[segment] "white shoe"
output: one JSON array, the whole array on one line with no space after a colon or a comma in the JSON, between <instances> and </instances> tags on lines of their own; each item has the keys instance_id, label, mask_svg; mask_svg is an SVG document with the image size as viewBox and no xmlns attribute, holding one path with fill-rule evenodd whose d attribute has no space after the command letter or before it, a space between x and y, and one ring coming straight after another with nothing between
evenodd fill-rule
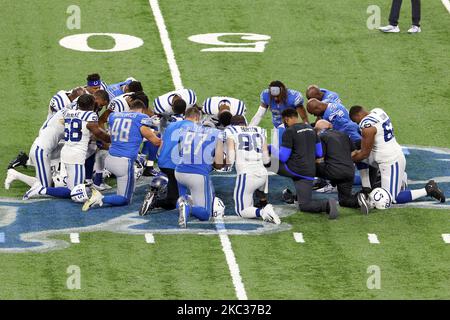
<instances>
[{"instance_id":1,"label":"white shoe","mask_svg":"<svg viewBox=\"0 0 450 320\"><path fill-rule=\"evenodd\" d=\"M24 195L22 199L23 200L27 200L31 198L38 197L42 195L41 192L44 188L45 189L40 183L41 182L36 182Z\"/></svg>"},{"instance_id":2,"label":"white shoe","mask_svg":"<svg viewBox=\"0 0 450 320\"><path fill-rule=\"evenodd\" d=\"M181 198L178 203L179 217L178 221L179 227L184 228L188 227L187 226L188 208L188 203L185 199Z\"/></svg>"},{"instance_id":3,"label":"white shoe","mask_svg":"<svg viewBox=\"0 0 450 320\"><path fill-rule=\"evenodd\" d=\"M420 33L421 32L421 28L418 26L413 25L408 31L408 33L412 34L416 33Z\"/></svg>"},{"instance_id":4,"label":"white shoe","mask_svg":"<svg viewBox=\"0 0 450 320\"><path fill-rule=\"evenodd\" d=\"M103 205L102 198L103 200L103 195L98 191L96 189L92 189L92 194L89 200L87 200L84 204L82 208L82 211L87 211L94 206L98 205L99 206L101 207Z\"/></svg>"},{"instance_id":5,"label":"white shoe","mask_svg":"<svg viewBox=\"0 0 450 320\"><path fill-rule=\"evenodd\" d=\"M4 186L6 190L9 190L10 188L11 183L17 179L15 174L16 170L12 169L8 169L7 171L7 175L4 182Z\"/></svg>"},{"instance_id":6,"label":"white shoe","mask_svg":"<svg viewBox=\"0 0 450 320\"><path fill-rule=\"evenodd\" d=\"M388 25L383 27L378 28L378 30L382 31L380 32L389 33L398 33L400 32L400 28L398 26Z\"/></svg>"},{"instance_id":7,"label":"white shoe","mask_svg":"<svg viewBox=\"0 0 450 320\"><path fill-rule=\"evenodd\" d=\"M261 215L264 221L273 223L278 225L281 224L281 221L279 217L274 211L273 207L271 204L267 204L261 211Z\"/></svg>"},{"instance_id":8,"label":"white shoe","mask_svg":"<svg viewBox=\"0 0 450 320\"><path fill-rule=\"evenodd\" d=\"M321 188L314 191L321 193L330 193L337 192L337 187L333 187L329 182L328 184Z\"/></svg>"},{"instance_id":9,"label":"white shoe","mask_svg":"<svg viewBox=\"0 0 450 320\"><path fill-rule=\"evenodd\" d=\"M99 191L102 191L112 189L112 187L105 183L101 183L101 185L97 186L99 185L92 184L92 187Z\"/></svg>"}]
</instances>

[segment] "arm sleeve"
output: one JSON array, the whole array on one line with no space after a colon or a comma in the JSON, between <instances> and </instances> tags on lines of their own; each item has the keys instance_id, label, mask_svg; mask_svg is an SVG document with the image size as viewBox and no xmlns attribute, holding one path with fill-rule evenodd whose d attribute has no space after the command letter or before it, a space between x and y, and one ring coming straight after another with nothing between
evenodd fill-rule
<instances>
[{"instance_id":1,"label":"arm sleeve","mask_svg":"<svg viewBox=\"0 0 450 320\"><path fill-rule=\"evenodd\" d=\"M287 162L292 152L292 149L285 147L282 146L280 149L279 156L279 160L283 163Z\"/></svg>"},{"instance_id":2,"label":"arm sleeve","mask_svg":"<svg viewBox=\"0 0 450 320\"><path fill-rule=\"evenodd\" d=\"M250 122L249 126L257 126L260 122L267 111L268 108L265 108L261 106L259 106L258 110Z\"/></svg>"},{"instance_id":3,"label":"arm sleeve","mask_svg":"<svg viewBox=\"0 0 450 320\"><path fill-rule=\"evenodd\" d=\"M315 154L316 158L320 158L323 157L323 153L322 144L320 141L316 143L315 148Z\"/></svg>"}]
</instances>

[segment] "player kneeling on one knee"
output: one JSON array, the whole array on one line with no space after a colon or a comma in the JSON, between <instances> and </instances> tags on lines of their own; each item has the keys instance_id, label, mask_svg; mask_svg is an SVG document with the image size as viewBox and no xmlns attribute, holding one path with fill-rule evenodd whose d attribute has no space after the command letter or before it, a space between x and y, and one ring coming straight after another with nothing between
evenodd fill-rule
<instances>
[{"instance_id":1,"label":"player kneeling on one knee","mask_svg":"<svg viewBox=\"0 0 450 320\"><path fill-rule=\"evenodd\" d=\"M271 204L267 204L264 208L260 209L255 207L253 201L253 194L258 190L267 194L268 192L268 175L267 170L264 165L270 164L270 158L266 138L266 131L258 126L247 126L244 116L236 115L231 118L231 124L225 131L225 137L228 151L227 156L227 165L236 165L237 177L234 192L235 210L236 214L244 218L261 218L265 221L280 224L281 222L277 214L275 213Z\"/></svg>"},{"instance_id":2,"label":"player kneeling on one knee","mask_svg":"<svg viewBox=\"0 0 450 320\"><path fill-rule=\"evenodd\" d=\"M434 181L430 180L422 189L412 190L402 188L405 177L406 160L401 147L397 142L394 133L394 129L390 118L382 109L378 108L373 109L370 113L360 106L353 106L350 110L350 116L353 121L359 124L362 133L361 150L354 152L352 157L353 161L358 162L368 158L370 163L374 163L378 165L381 176L381 188L385 190L390 194L392 203L406 203L422 197L428 196L432 197L441 202L445 202L445 196ZM373 203L378 199L370 199L370 197L360 197L361 209L366 215L370 209L373 208ZM373 194L379 197L383 192Z\"/></svg>"},{"instance_id":3,"label":"player kneeling on one knee","mask_svg":"<svg viewBox=\"0 0 450 320\"><path fill-rule=\"evenodd\" d=\"M149 127L151 124L150 117L144 112L147 108L143 102L137 99L131 103L129 112L114 112L109 116L108 121L111 132L111 144L108 155L105 161L105 168L117 177L117 194L104 196L98 191L93 189L91 198L84 204L82 210L86 211L95 206L102 206L106 204L113 206L121 206L129 204L131 201L135 186L134 163L138 155L139 149L144 137L154 145L159 146L161 141Z\"/></svg>"}]
</instances>

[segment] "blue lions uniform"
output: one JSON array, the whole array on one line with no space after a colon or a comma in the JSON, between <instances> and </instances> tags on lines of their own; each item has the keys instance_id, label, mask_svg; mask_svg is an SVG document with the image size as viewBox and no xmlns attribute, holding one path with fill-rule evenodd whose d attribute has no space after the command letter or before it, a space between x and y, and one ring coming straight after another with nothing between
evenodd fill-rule
<instances>
[{"instance_id":1,"label":"blue lions uniform","mask_svg":"<svg viewBox=\"0 0 450 320\"><path fill-rule=\"evenodd\" d=\"M111 135L111 144L108 155L105 161L105 168L117 177L117 195L111 195L103 197L103 203L109 204L113 206L128 205L131 201L135 185L134 162L137 158L140 146L143 140L143 137L140 130L142 126L149 126L151 123L150 118L144 114L136 112L115 112L110 115L108 119Z\"/></svg>"},{"instance_id":2,"label":"blue lions uniform","mask_svg":"<svg viewBox=\"0 0 450 320\"><path fill-rule=\"evenodd\" d=\"M175 169L176 165L179 163L180 155L178 151L178 146L180 138L181 137L180 132L181 128L187 127L192 127L195 125L194 122L187 120L183 120L179 121L170 123L165 130L162 139L162 145L158 159L158 165L160 168Z\"/></svg>"},{"instance_id":3,"label":"blue lions uniform","mask_svg":"<svg viewBox=\"0 0 450 320\"><path fill-rule=\"evenodd\" d=\"M194 124L188 127L183 127L180 131L180 161L176 166L175 176L178 183L180 197L185 197L189 189L192 199L192 206L190 209L191 214L204 222L209 219L212 213L214 196L214 190L209 174L212 170L212 165L214 161L215 149L217 141L222 138L219 130Z\"/></svg>"},{"instance_id":4,"label":"blue lions uniform","mask_svg":"<svg viewBox=\"0 0 450 320\"><path fill-rule=\"evenodd\" d=\"M323 115L323 119L333 124L333 129L346 133L355 144L361 141L361 137L358 125L351 120L348 112L346 108L342 104L338 103L329 103L327 108Z\"/></svg>"},{"instance_id":5,"label":"blue lions uniform","mask_svg":"<svg viewBox=\"0 0 450 320\"><path fill-rule=\"evenodd\" d=\"M287 89L287 96L286 103L282 104L277 104L274 99L270 99L270 94L268 89L265 89L261 94L260 98L261 102L268 106L272 113L272 122L275 128L276 128L282 124L281 114L285 109L290 108L294 109L300 105L303 105L304 99L300 92L291 89Z\"/></svg>"},{"instance_id":6,"label":"blue lions uniform","mask_svg":"<svg viewBox=\"0 0 450 320\"><path fill-rule=\"evenodd\" d=\"M133 81L130 79L117 83L109 85L102 81L101 84L102 90L108 91L106 92L108 93L110 100L111 100L118 96L122 95L126 92L123 91L121 87L125 85L127 85Z\"/></svg>"},{"instance_id":7,"label":"blue lions uniform","mask_svg":"<svg viewBox=\"0 0 450 320\"><path fill-rule=\"evenodd\" d=\"M341 100L338 94L335 92L322 88L319 90L324 94L322 98L322 102L327 103L334 103L341 104Z\"/></svg>"}]
</instances>

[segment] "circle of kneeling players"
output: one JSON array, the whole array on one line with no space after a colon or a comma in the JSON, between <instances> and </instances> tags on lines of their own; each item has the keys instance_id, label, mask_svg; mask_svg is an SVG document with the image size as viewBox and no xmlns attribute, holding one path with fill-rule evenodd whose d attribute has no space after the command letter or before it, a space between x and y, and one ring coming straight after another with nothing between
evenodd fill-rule
<instances>
[{"instance_id":1,"label":"circle of kneeling players","mask_svg":"<svg viewBox=\"0 0 450 320\"><path fill-rule=\"evenodd\" d=\"M175 90L155 98L151 106L140 81L133 78L111 85L104 83L98 74L90 74L85 85L57 92L50 101L47 118L32 146L28 156L22 152L9 164L5 186L8 190L12 181L19 180L31 186L22 199L46 196L69 198L82 204L83 212L95 207L123 206L130 204L137 180L143 175L153 177L140 209L140 215L168 210L179 209L179 227L186 227L189 216L204 221L223 218L225 207L222 200L215 195L210 175L213 170L228 175L235 167L236 177L233 195L236 214L242 218L259 219L280 225L280 218L268 201L269 185L268 174L278 174L292 179L295 190L284 189L280 196L287 204L296 204L301 212L326 213L330 219L336 219L339 213L337 203L343 207L358 208L366 215L373 209L388 209L393 203L402 204L424 197L430 197L445 203L445 195L432 179L421 189L411 190L407 188L406 162L401 146L396 142L392 121L380 107L370 110L360 106L354 106L347 110L337 93L314 85L307 86L306 101L300 92L286 87L282 81L273 81L261 92L259 109L248 122L246 116L246 104L241 100L233 97L215 96L206 98L200 107L197 103L196 93L190 89ZM268 111L272 115L271 145L266 131L258 125ZM108 176L116 177L117 193L104 195L100 192L112 188L103 181ZM324 193L337 191L338 201L331 197L321 200L312 199L313 190ZM37 176L31 177L17 171L15 167L28 164L35 167ZM316 117L314 124L308 122L308 113ZM361 185L361 190L356 193L352 192L354 185ZM159 170L153 168L156 161Z\"/></svg>"}]
</instances>

